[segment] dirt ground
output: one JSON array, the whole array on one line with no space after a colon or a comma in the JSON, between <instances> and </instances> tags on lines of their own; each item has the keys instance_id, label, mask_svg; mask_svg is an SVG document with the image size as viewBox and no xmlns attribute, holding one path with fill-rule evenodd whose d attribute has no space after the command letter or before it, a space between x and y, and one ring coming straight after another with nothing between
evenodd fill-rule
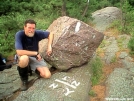
<instances>
[{"instance_id":1,"label":"dirt ground","mask_svg":"<svg viewBox=\"0 0 134 101\"><path fill-rule=\"evenodd\" d=\"M120 69L121 65L120 63L111 63L113 64L106 65L104 66L102 72L103 70L103 74L99 84L92 87L92 91L96 92L95 93L95 94L94 98L93 96L90 96L90 101L104 101L106 92L106 89L105 82L108 76L114 69L115 68L119 67Z\"/></svg>"}]
</instances>

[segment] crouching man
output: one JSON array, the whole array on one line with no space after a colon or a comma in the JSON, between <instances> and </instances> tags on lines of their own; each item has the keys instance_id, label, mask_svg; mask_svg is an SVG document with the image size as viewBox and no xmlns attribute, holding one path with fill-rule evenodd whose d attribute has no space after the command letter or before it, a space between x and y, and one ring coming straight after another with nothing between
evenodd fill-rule
<instances>
[{"instance_id":1,"label":"crouching man","mask_svg":"<svg viewBox=\"0 0 134 101\"><path fill-rule=\"evenodd\" d=\"M18 56L18 67L17 67L22 83L21 90L24 91L28 89L28 66L30 66L32 70L39 73L41 77L46 78L50 78L51 76L51 74L48 67L47 66L44 60L41 56L39 52L37 51L39 50L38 47L39 41L41 41L43 39L48 38L48 48L46 53L49 57L52 52L52 48L53 34L47 31L38 30L34 29L36 28L36 22L34 20L28 19L30 20L26 20L24 24L24 30L21 30L16 33L15 38L15 46L16 52Z\"/></svg>"}]
</instances>

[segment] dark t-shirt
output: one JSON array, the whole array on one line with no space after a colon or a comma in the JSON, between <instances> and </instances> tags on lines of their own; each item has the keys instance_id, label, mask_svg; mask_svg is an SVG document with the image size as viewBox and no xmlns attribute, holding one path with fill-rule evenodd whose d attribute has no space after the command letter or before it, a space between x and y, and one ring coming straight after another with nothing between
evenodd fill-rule
<instances>
[{"instance_id":1,"label":"dark t-shirt","mask_svg":"<svg viewBox=\"0 0 134 101\"><path fill-rule=\"evenodd\" d=\"M35 35L32 37L30 37L26 36L24 30L20 30L22 31L17 32L15 36L15 49L18 50L25 50L34 51L38 51L38 47L39 49L38 45L39 41L41 41L43 39L48 38L50 32L46 31L37 30L35 31Z\"/></svg>"}]
</instances>

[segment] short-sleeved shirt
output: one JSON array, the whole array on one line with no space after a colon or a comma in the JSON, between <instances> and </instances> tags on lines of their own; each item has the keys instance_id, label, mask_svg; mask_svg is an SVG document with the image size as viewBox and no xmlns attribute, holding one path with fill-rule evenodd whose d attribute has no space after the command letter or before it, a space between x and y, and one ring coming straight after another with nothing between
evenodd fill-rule
<instances>
[{"instance_id":1,"label":"short-sleeved shirt","mask_svg":"<svg viewBox=\"0 0 134 101\"><path fill-rule=\"evenodd\" d=\"M24 30L20 30L22 31L17 32L15 36L15 49L18 50L25 50L34 51L38 51L38 47L39 49L38 45L39 41L41 41L43 39L48 38L48 37L50 33L51 32L39 30L35 30L35 33L33 37L30 37L26 36Z\"/></svg>"}]
</instances>

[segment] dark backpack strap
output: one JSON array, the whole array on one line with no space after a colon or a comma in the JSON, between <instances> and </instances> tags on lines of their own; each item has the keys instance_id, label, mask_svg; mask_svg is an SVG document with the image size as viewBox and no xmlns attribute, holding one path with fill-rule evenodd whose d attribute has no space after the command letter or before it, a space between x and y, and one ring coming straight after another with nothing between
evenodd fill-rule
<instances>
[{"instance_id":1,"label":"dark backpack strap","mask_svg":"<svg viewBox=\"0 0 134 101\"><path fill-rule=\"evenodd\" d=\"M3 62L2 54L0 54L0 71L3 71L4 69L8 69L12 67L12 65L11 64L7 64Z\"/></svg>"},{"instance_id":2,"label":"dark backpack strap","mask_svg":"<svg viewBox=\"0 0 134 101\"><path fill-rule=\"evenodd\" d=\"M0 67L2 65L6 65L3 61L2 55L0 53Z\"/></svg>"}]
</instances>

